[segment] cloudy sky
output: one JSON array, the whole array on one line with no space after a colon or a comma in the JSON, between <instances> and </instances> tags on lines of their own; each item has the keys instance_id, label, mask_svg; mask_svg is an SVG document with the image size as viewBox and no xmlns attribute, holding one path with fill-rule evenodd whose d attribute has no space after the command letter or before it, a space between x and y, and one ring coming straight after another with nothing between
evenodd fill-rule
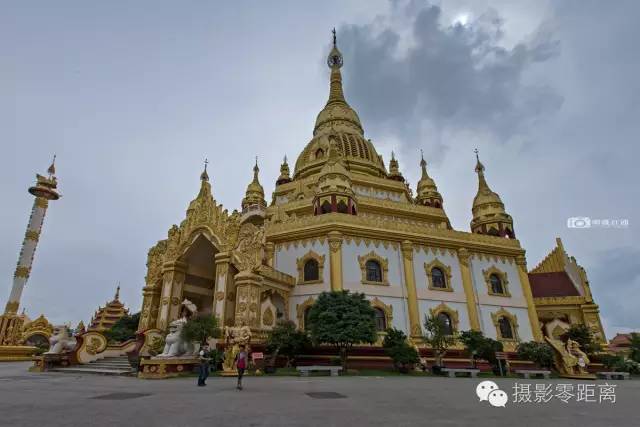
<instances>
[{"instance_id":1,"label":"cloudy sky","mask_svg":"<svg viewBox=\"0 0 640 427\"><path fill-rule=\"evenodd\" d=\"M568 251L587 269L608 335L640 327L640 252L638 175L640 98L639 3L634 1L373 1L359 1L290 2L122 1L3 2L0 20L0 186L3 204L0 210L0 276L5 278L0 300L3 308L33 199L26 191L55 152L62 199L51 203L32 273L22 301L31 317L44 313L54 322L88 320L97 307L113 297L117 281L122 285L121 299L135 311L140 307L147 249L183 218L187 204L197 193L203 158L209 158L214 197L231 210L238 207L251 176L254 156L259 156L262 183L270 194L284 154L294 160L310 138L315 117L328 95L328 71L325 62L334 25L345 60L343 71L347 100L359 112L366 132L387 161L395 150L403 173L415 187L419 174L419 149L423 149L454 228L468 231L476 185L474 147L479 149L490 187L502 196L533 269L561 236ZM567 218L576 216L629 221L627 228L568 229Z\"/></svg>"}]
</instances>

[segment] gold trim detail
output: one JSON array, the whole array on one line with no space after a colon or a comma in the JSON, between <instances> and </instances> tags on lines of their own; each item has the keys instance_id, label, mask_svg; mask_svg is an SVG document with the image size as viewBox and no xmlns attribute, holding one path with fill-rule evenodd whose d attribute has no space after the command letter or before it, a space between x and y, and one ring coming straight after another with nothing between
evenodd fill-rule
<instances>
[{"instance_id":1,"label":"gold trim detail","mask_svg":"<svg viewBox=\"0 0 640 427\"><path fill-rule=\"evenodd\" d=\"M40 231L32 230L27 230L25 234L25 239L27 240L31 240L37 242L38 242L40 233L38 232Z\"/></svg>"},{"instance_id":2,"label":"gold trim detail","mask_svg":"<svg viewBox=\"0 0 640 427\"><path fill-rule=\"evenodd\" d=\"M324 280L324 269L325 255L320 255L311 249L310 251L300 258L296 260L298 272L298 280L297 284L313 284L322 283ZM304 266L308 260L315 260L318 265L318 280L304 280Z\"/></svg>"},{"instance_id":3,"label":"gold trim detail","mask_svg":"<svg viewBox=\"0 0 640 427\"><path fill-rule=\"evenodd\" d=\"M14 276L15 277L28 278L30 273L30 268L25 266L18 266L15 271Z\"/></svg>"},{"instance_id":4,"label":"gold trim detail","mask_svg":"<svg viewBox=\"0 0 640 427\"><path fill-rule=\"evenodd\" d=\"M372 250L372 251L362 256L358 256L358 260L360 265L361 273L361 283L368 285L380 285L387 286L389 285L388 276L388 260L384 258L377 254ZM366 267L366 263L371 260L375 261L381 266L382 280L381 282L367 280Z\"/></svg>"},{"instance_id":5,"label":"gold trim detail","mask_svg":"<svg viewBox=\"0 0 640 427\"><path fill-rule=\"evenodd\" d=\"M497 312L491 313L492 320L496 329L496 336L499 341L506 342L511 342L515 343L520 341L518 330L518 326L519 327L516 315L513 314L507 311L503 308L500 308ZM501 335L499 325L499 320L503 317L507 319L510 323L514 338L503 338Z\"/></svg>"},{"instance_id":6,"label":"gold trim detail","mask_svg":"<svg viewBox=\"0 0 640 427\"><path fill-rule=\"evenodd\" d=\"M311 296L301 303L296 305L296 310L298 326L299 330L305 330L304 319L304 314L307 308L311 307L315 303L315 299Z\"/></svg>"},{"instance_id":7,"label":"gold trim detail","mask_svg":"<svg viewBox=\"0 0 640 427\"><path fill-rule=\"evenodd\" d=\"M487 269L482 271L484 276L485 282L487 288L488 294L494 296L507 297L511 296L508 285L509 283L506 272L499 269L495 266L492 266ZM493 292L490 280L491 275L495 274L500 278L504 293L497 293Z\"/></svg>"},{"instance_id":8,"label":"gold trim detail","mask_svg":"<svg viewBox=\"0 0 640 427\"><path fill-rule=\"evenodd\" d=\"M451 285L452 275L451 271L451 267L444 264L436 258L429 263L424 262L424 267L428 282L428 289L438 291L444 291L453 292L453 289ZM445 287L443 288L434 286L431 272L433 268L438 268L444 273Z\"/></svg>"},{"instance_id":9,"label":"gold trim detail","mask_svg":"<svg viewBox=\"0 0 640 427\"><path fill-rule=\"evenodd\" d=\"M430 308L430 314L435 317L441 313L447 314L450 318L452 322L452 328L455 335L459 330L459 316L458 311L450 307L443 302L441 302L438 306Z\"/></svg>"}]
</instances>

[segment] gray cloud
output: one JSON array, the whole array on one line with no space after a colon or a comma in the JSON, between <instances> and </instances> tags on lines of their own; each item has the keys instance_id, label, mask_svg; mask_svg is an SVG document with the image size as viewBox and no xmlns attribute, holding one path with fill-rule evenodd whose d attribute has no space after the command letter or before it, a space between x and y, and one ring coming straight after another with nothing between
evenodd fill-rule
<instances>
[{"instance_id":1,"label":"gray cloud","mask_svg":"<svg viewBox=\"0 0 640 427\"><path fill-rule=\"evenodd\" d=\"M444 23L440 6L416 2L393 2L389 16L376 18L370 23L343 26L340 31L340 46L345 56L345 77L349 100L366 120L367 130L379 137L385 135L394 136L407 148L416 146L426 139L425 132L432 132L430 150L435 156L444 147L433 145L434 136L448 129L462 130L479 130L490 133L498 141L507 141L513 136L526 130L541 118L558 110L564 98L553 88L541 83L526 83L525 73L535 65L549 60L559 53L559 43L543 27L527 41L522 41L509 48L501 46L503 35L503 20L495 11L490 10L465 25Z\"/></svg>"}]
</instances>

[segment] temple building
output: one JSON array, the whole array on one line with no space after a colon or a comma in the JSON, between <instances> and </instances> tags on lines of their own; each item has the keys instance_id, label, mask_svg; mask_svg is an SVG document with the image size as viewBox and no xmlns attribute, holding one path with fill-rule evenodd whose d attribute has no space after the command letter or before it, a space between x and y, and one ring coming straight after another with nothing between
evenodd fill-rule
<instances>
[{"instance_id":1,"label":"temple building","mask_svg":"<svg viewBox=\"0 0 640 427\"><path fill-rule=\"evenodd\" d=\"M595 340L602 344L607 344L599 313L599 309L593 299L585 270L576 262L575 258L568 256L560 238L556 238L556 246L539 265L529 272L529 277L538 317L546 335L558 338L572 325L579 324L587 325L592 331Z\"/></svg>"},{"instance_id":2,"label":"temple building","mask_svg":"<svg viewBox=\"0 0 640 427\"><path fill-rule=\"evenodd\" d=\"M335 41L327 59L330 71L328 100L317 116L310 141L301 150L292 172L285 156L269 204L266 199L256 163L239 210L228 211L216 202L206 163L200 178L200 191L187 208L185 220L169 229L168 235L149 250L139 330L165 329L178 315L184 298L196 304L199 311L215 313L223 326L250 326L255 340L263 338L279 318L292 320L303 330L308 312L321 292L345 290L364 293L374 307L380 335L388 326L400 329L420 342L425 316L432 314L441 317L451 332L474 329L503 342L507 350L513 350L519 341L541 340L547 329L540 319L530 281L533 276L537 290L557 285L552 279L528 273L524 249L516 238L514 223L499 195L490 188L487 171L476 152L477 193L470 206L473 217L469 230L453 230L445 208L447 203L429 172L424 157L415 167L422 171L414 195L393 153L387 167L354 109L348 104L343 91L341 71L344 61ZM582 282L580 314L567 320L590 322L595 315L587 285Z\"/></svg>"},{"instance_id":3,"label":"temple building","mask_svg":"<svg viewBox=\"0 0 640 427\"><path fill-rule=\"evenodd\" d=\"M109 302L103 307L99 307L94 314L90 322L89 331L104 331L109 329L121 318L128 314L128 309L126 309L124 305L119 299L120 286L118 286L113 300ZM84 324L80 323L76 329L76 330L84 328Z\"/></svg>"}]
</instances>

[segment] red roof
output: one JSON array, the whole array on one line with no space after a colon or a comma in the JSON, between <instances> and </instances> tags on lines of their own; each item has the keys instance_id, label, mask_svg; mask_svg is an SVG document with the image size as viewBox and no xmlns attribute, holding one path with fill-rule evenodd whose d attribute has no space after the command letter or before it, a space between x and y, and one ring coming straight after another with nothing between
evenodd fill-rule
<instances>
[{"instance_id":1,"label":"red roof","mask_svg":"<svg viewBox=\"0 0 640 427\"><path fill-rule=\"evenodd\" d=\"M532 292L534 298L547 297L581 296L580 294L567 274L564 272L531 273L528 274L531 286Z\"/></svg>"}]
</instances>

